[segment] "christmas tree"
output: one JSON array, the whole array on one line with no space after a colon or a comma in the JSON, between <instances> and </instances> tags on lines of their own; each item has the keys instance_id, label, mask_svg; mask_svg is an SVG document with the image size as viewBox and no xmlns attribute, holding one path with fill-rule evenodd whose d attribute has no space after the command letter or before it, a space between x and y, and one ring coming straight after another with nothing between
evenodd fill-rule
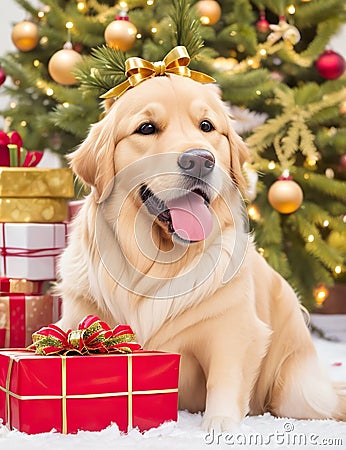
<instances>
[{"instance_id":1,"label":"christmas tree","mask_svg":"<svg viewBox=\"0 0 346 450\"><path fill-rule=\"evenodd\" d=\"M224 101L229 102L236 129L246 141L252 153L252 162L244 169L255 188L249 189L247 201L249 215L259 250L274 268L290 281L306 306L310 308L326 297L326 286L345 279L345 239L346 157L344 145L346 137L346 85L344 57L327 47L331 38L346 21L345 0L294 0L240 0L234 1L194 0L130 0L118 4L105 0L44 0L38 9L29 0L15 0L32 17L28 24L26 20L14 26L12 39L19 50L0 58L2 74L12 77L13 84L2 88L13 99L9 108L2 112L10 129L19 131L28 149L49 148L64 155L73 149L86 135L91 123L98 121L103 112L100 96L124 79L124 62L127 57L138 56L150 61L159 61L176 45L185 45L192 59L190 68L210 74L222 88Z\"/></svg>"}]
</instances>

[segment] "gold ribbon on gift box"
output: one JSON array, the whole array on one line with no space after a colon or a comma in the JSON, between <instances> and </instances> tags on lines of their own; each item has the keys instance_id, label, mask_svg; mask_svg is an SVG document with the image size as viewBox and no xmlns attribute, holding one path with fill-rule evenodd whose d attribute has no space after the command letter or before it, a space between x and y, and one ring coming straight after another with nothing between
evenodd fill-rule
<instances>
[{"instance_id":1,"label":"gold ribbon on gift box","mask_svg":"<svg viewBox=\"0 0 346 450\"><path fill-rule=\"evenodd\" d=\"M74 194L73 172L68 168L53 169L30 167L0 167L0 197L14 197L63 198L72 198Z\"/></svg>"},{"instance_id":2,"label":"gold ribbon on gift box","mask_svg":"<svg viewBox=\"0 0 346 450\"><path fill-rule=\"evenodd\" d=\"M10 398L12 397L22 401L39 400L61 399L62 403L62 433L67 434L68 430L67 403L68 399L84 399L127 396L128 411L127 415L128 423L128 432L133 428L133 396L138 395L165 394L174 393L178 393L178 388L174 388L150 390L133 391L133 387L132 383L133 377L133 372L132 359L134 355L128 353L127 358L127 391L121 392L113 392L94 394L73 395L67 394L67 378L66 374L67 358L73 358L73 356L58 355L61 359L62 383L61 389L62 395L42 395L38 396L32 395L19 395L11 391L10 387L13 364L16 355L10 356L6 379L6 387L0 386L0 388L6 395L6 423L10 429L11 427L11 405ZM149 353L143 352L135 355L135 357L144 357L148 355L155 355L155 353Z\"/></svg>"}]
</instances>

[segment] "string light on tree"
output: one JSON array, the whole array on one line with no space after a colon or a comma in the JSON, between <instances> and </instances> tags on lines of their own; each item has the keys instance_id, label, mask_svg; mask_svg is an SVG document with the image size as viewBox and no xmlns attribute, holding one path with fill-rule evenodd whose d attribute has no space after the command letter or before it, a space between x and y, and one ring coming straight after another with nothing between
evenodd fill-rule
<instances>
[{"instance_id":1,"label":"string light on tree","mask_svg":"<svg viewBox=\"0 0 346 450\"><path fill-rule=\"evenodd\" d=\"M268 200L272 207L279 212L283 214L289 214L294 212L301 206L303 199L303 192L299 184L295 182L289 174L288 171L284 171L283 175L279 179L273 183L269 189L268 194Z\"/></svg>"},{"instance_id":2,"label":"string light on tree","mask_svg":"<svg viewBox=\"0 0 346 450\"><path fill-rule=\"evenodd\" d=\"M214 25L220 20L222 12L221 8L218 2L214 0L201 0L196 3L196 9L197 13L200 18L202 25Z\"/></svg>"},{"instance_id":3,"label":"string light on tree","mask_svg":"<svg viewBox=\"0 0 346 450\"><path fill-rule=\"evenodd\" d=\"M70 31L73 26L73 22L67 22L66 27L68 31L68 40L64 45L62 50L57 51L50 59L48 65L48 71L53 80L60 84L65 85L72 85L77 83L77 80L72 72L76 65L82 61L81 55L73 49L72 44L70 38Z\"/></svg>"},{"instance_id":4,"label":"string light on tree","mask_svg":"<svg viewBox=\"0 0 346 450\"><path fill-rule=\"evenodd\" d=\"M26 52L33 50L38 45L39 39L39 33L37 25L31 21L25 20L18 23L14 26L12 31L11 36L12 41L17 48L21 51Z\"/></svg>"},{"instance_id":5,"label":"string light on tree","mask_svg":"<svg viewBox=\"0 0 346 450\"><path fill-rule=\"evenodd\" d=\"M85 2L83 1L78 1L77 6L78 11L82 12L86 11L87 7Z\"/></svg>"},{"instance_id":6,"label":"string light on tree","mask_svg":"<svg viewBox=\"0 0 346 450\"><path fill-rule=\"evenodd\" d=\"M104 35L105 40L108 46L117 50L126 51L131 49L136 41L137 29L134 24L131 23L125 9L122 9L119 13L115 18L115 20L109 23L105 30Z\"/></svg>"},{"instance_id":7,"label":"string light on tree","mask_svg":"<svg viewBox=\"0 0 346 450\"><path fill-rule=\"evenodd\" d=\"M46 5L44 5L37 13L37 18L39 22L43 21L48 13L49 13L51 9L50 6Z\"/></svg>"},{"instance_id":8,"label":"string light on tree","mask_svg":"<svg viewBox=\"0 0 346 450\"><path fill-rule=\"evenodd\" d=\"M328 179L333 179L335 175L334 170L332 168L328 168L325 170L325 174Z\"/></svg>"},{"instance_id":9,"label":"string light on tree","mask_svg":"<svg viewBox=\"0 0 346 450\"><path fill-rule=\"evenodd\" d=\"M327 288L324 284L319 284L314 290L313 294L317 305L320 306L322 305L328 296L329 294L329 292Z\"/></svg>"},{"instance_id":10,"label":"string light on tree","mask_svg":"<svg viewBox=\"0 0 346 450\"><path fill-rule=\"evenodd\" d=\"M296 10L295 6L293 4L289 4L291 5L288 5L287 10L288 14L293 15L295 14Z\"/></svg>"},{"instance_id":11,"label":"string light on tree","mask_svg":"<svg viewBox=\"0 0 346 450\"><path fill-rule=\"evenodd\" d=\"M248 214L251 220L255 221L259 221L261 219L261 215L259 210L256 205L252 205L247 208Z\"/></svg>"},{"instance_id":12,"label":"string light on tree","mask_svg":"<svg viewBox=\"0 0 346 450\"><path fill-rule=\"evenodd\" d=\"M326 50L320 55L315 64L316 68L318 72L323 78L330 79L336 79L340 77L344 73L346 66L345 60L342 55L331 50Z\"/></svg>"},{"instance_id":13,"label":"string light on tree","mask_svg":"<svg viewBox=\"0 0 346 450\"><path fill-rule=\"evenodd\" d=\"M341 274L342 270L342 267L339 265L338 265L334 268L334 271L337 275Z\"/></svg>"}]
</instances>

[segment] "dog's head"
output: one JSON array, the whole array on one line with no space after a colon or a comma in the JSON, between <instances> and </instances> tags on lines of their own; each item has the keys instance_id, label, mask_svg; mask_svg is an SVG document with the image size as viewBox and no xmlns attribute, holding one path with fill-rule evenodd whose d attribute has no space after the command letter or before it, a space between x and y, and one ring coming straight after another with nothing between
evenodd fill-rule
<instances>
[{"instance_id":1,"label":"dog's head","mask_svg":"<svg viewBox=\"0 0 346 450\"><path fill-rule=\"evenodd\" d=\"M244 191L246 184L241 168L248 155L246 146L232 128L227 109L221 99L219 89L214 85L202 84L182 76L171 75L169 76L152 78L129 90L115 102L102 120L92 126L89 134L78 150L70 155L71 167L84 182L92 186L98 202L103 202L109 195L112 190L114 180L117 174L131 167L136 162L136 187L131 194L131 201L137 209L145 204L146 213L155 217L155 223L167 237L176 232L183 240L198 241L207 236L212 226L209 207L219 200L219 194L232 186ZM225 185L223 173L232 182Z\"/></svg>"}]
</instances>

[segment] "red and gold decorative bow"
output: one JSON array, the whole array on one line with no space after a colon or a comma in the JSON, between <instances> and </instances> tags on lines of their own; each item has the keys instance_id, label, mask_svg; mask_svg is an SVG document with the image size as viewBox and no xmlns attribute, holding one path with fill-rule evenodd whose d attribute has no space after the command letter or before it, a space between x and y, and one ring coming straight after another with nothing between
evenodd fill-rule
<instances>
[{"instance_id":1,"label":"red and gold decorative bow","mask_svg":"<svg viewBox=\"0 0 346 450\"><path fill-rule=\"evenodd\" d=\"M135 336L131 328L127 325L118 325L113 329L106 323L102 321L96 316L92 315L87 315L79 324L77 330L69 330L65 332L56 325L51 324L38 330L32 335L33 343L27 349L34 350L36 354L47 355L64 354L74 352L82 355L92 353L129 353L142 348L139 344L135 342Z\"/></svg>"},{"instance_id":2,"label":"red and gold decorative bow","mask_svg":"<svg viewBox=\"0 0 346 450\"><path fill-rule=\"evenodd\" d=\"M22 147L23 142L21 137L19 133L15 131L6 133L0 129L0 166L11 167L33 167L37 165L42 158L44 152L36 151L29 151Z\"/></svg>"},{"instance_id":3,"label":"red and gold decorative bow","mask_svg":"<svg viewBox=\"0 0 346 450\"><path fill-rule=\"evenodd\" d=\"M158 76L162 76L172 74L188 77L198 82L205 83L215 82L215 79L203 73L191 70L187 67L190 62L189 54L184 46L177 46L169 52L163 60L164 61L150 62L138 57L130 57L125 62L125 73L128 78L127 80L111 89L100 97L103 98L110 98L119 97L129 89L148 79Z\"/></svg>"}]
</instances>

